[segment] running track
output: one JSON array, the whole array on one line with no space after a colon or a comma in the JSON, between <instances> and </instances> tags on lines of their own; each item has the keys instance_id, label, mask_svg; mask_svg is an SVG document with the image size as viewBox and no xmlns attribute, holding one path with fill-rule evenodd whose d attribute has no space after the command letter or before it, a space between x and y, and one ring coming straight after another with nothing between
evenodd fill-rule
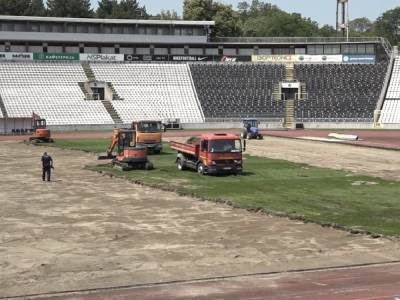
<instances>
[{"instance_id":1,"label":"running track","mask_svg":"<svg viewBox=\"0 0 400 300\"><path fill-rule=\"evenodd\" d=\"M28 299L53 300L131 300L135 299L146 300L220 300L224 299L235 300L241 299L256 300L287 300L291 299L304 300L397 300L395 296L400 296L400 263L380 265L339 269L286 273L269 275L258 275L210 280L203 280L188 282L181 282L109 289L33 297Z\"/></svg>"}]
</instances>

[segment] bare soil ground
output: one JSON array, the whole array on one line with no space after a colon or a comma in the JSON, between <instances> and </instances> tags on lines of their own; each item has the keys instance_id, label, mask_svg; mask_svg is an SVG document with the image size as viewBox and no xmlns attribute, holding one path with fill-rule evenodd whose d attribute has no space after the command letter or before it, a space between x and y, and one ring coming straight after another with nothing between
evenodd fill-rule
<instances>
[{"instance_id":1,"label":"bare soil ground","mask_svg":"<svg viewBox=\"0 0 400 300\"><path fill-rule=\"evenodd\" d=\"M0 297L129 285L270 272L396 261L400 260L400 242L353 235L340 231L239 210L227 206L204 202L170 193L139 186L85 170L84 165L98 163L94 155L76 151L30 146L14 142L0 142L0 229L0 264L1 270ZM54 158L56 167L54 181L49 183L41 181L40 156L47 149ZM260 144L252 143L250 152L271 153L273 141L268 139ZM326 157L325 150L318 154Z\"/></svg>"},{"instance_id":2,"label":"bare soil ground","mask_svg":"<svg viewBox=\"0 0 400 300\"><path fill-rule=\"evenodd\" d=\"M253 155L279 159L322 167L342 170L346 170L365 175L400 181L400 152L396 151L353 146L301 140L272 137L268 136L263 140L251 140L248 144L248 153Z\"/></svg>"}]
</instances>

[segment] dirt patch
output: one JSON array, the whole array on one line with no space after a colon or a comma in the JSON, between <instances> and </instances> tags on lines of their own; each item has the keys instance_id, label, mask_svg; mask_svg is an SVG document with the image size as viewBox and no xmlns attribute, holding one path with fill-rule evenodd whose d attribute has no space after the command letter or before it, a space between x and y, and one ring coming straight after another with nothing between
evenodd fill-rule
<instances>
[{"instance_id":1,"label":"dirt patch","mask_svg":"<svg viewBox=\"0 0 400 300\"><path fill-rule=\"evenodd\" d=\"M51 292L214 277L371 263L400 260L399 243L385 239L376 239L280 218L271 217L234 208L225 205L198 201L190 198L135 185L122 180L101 175L84 169L85 165L97 163L95 156L89 153L31 146L10 142L1 142L0 147L0 204L1 208L0 228L0 262L2 277L0 284L0 296L12 296ZM46 149L54 157L55 164L54 182L46 183L41 182L40 156ZM264 152L269 152L271 141L267 139Z\"/></svg>"},{"instance_id":2,"label":"dirt patch","mask_svg":"<svg viewBox=\"0 0 400 300\"><path fill-rule=\"evenodd\" d=\"M400 152L396 151L369 148L319 142L272 137L267 137L263 140L252 140L247 143L247 153L258 156L267 157L274 159L279 159L321 167L328 168L351 171L359 174L372 176L399 181L400 177Z\"/></svg>"}]
</instances>

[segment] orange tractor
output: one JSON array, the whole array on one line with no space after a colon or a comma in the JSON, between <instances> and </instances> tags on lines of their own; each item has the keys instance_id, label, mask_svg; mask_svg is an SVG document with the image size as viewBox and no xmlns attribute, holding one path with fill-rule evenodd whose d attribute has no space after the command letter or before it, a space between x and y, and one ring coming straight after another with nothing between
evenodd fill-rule
<instances>
[{"instance_id":1,"label":"orange tractor","mask_svg":"<svg viewBox=\"0 0 400 300\"><path fill-rule=\"evenodd\" d=\"M51 131L47 128L46 123L46 119L41 118L37 115L33 113L32 120L32 127L34 131L33 135L29 138L30 143L31 142L40 142L51 143L55 141L51 138Z\"/></svg>"},{"instance_id":2,"label":"orange tractor","mask_svg":"<svg viewBox=\"0 0 400 300\"><path fill-rule=\"evenodd\" d=\"M112 159L112 165L117 168L123 171L129 171L135 169L142 169L149 170L153 169L153 164L148 160L147 153L147 148L136 144L136 131L131 129L121 129L115 128L113 134L112 141L110 145L107 149L107 154L103 156L99 156L98 159L103 160L108 159ZM116 149L116 154L113 154L115 147Z\"/></svg>"}]
</instances>

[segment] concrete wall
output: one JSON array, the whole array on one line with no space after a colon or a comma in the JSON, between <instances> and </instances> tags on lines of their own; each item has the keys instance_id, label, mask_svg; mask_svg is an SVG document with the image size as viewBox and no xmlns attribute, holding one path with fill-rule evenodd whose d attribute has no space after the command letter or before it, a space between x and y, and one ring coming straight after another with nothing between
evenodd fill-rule
<instances>
[{"instance_id":1,"label":"concrete wall","mask_svg":"<svg viewBox=\"0 0 400 300\"><path fill-rule=\"evenodd\" d=\"M308 123L303 123L305 129L373 129L373 123L360 123L354 122L330 123L329 122L323 123L316 123L310 122Z\"/></svg>"},{"instance_id":2,"label":"concrete wall","mask_svg":"<svg viewBox=\"0 0 400 300\"><path fill-rule=\"evenodd\" d=\"M0 118L0 134L11 134L13 130L22 129L31 129L32 127L32 119L30 118L20 118L16 119L12 118L4 119L6 118Z\"/></svg>"}]
</instances>

